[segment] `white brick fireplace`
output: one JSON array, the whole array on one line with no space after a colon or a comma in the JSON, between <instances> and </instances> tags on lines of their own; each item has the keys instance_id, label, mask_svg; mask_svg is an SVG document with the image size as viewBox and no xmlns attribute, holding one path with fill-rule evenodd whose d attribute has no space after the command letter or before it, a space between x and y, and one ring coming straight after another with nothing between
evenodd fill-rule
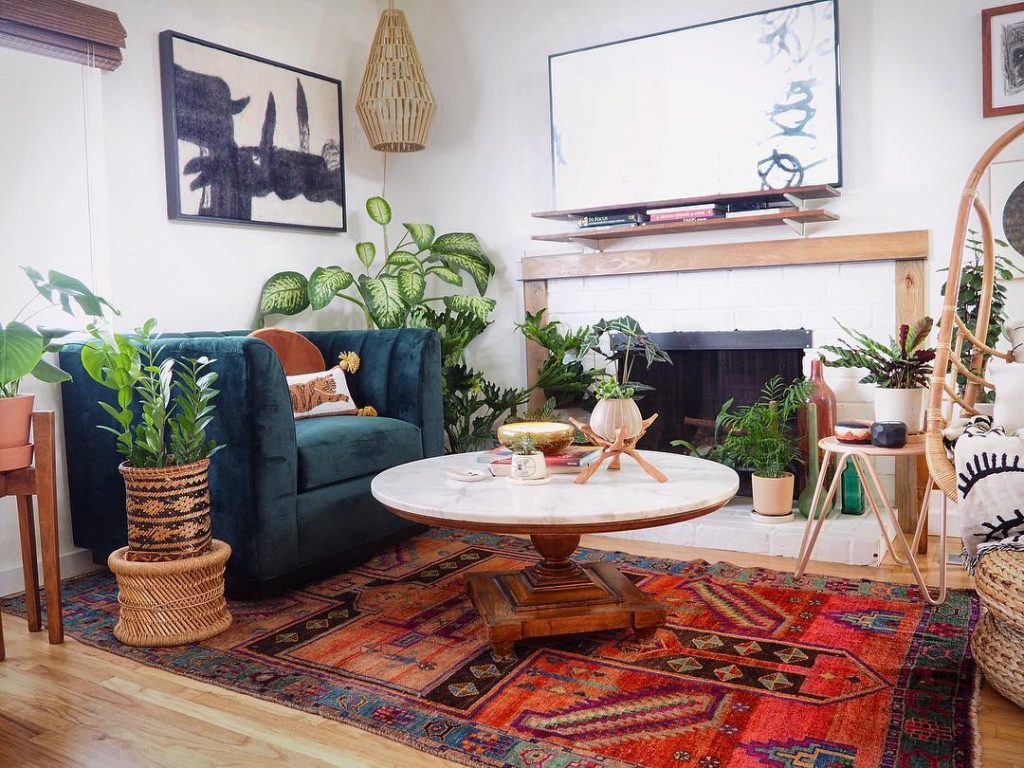
<instances>
[{"instance_id":1,"label":"white brick fireplace","mask_svg":"<svg viewBox=\"0 0 1024 768\"><path fill-rule=\"evenodd\" d=\"M624 260L627 274L576 276L559 266L543 274L560 257L539 257L544 269L523 267L528 309L547 306L549 317L573 328L623 314L633 315L648 332L810 329L814 346L804 356L805 374L821 345L835 343L843 333L838 322L878 338L892 336L897 321L898 275L896 260L856 260L847 262L838 254L834 263L787 263L774 266L731 267L702 270L690 265L683 271L638 269ZM739 499L726 509L699 521L633 532L630 537L676 544L789 556L796 556L804 521L782 524L759 524L749 519L749 504ZM827 523L815 557L846 563L877 564L884 544L871 514L840 517ZM826 368L824 376L838 397L838 418L872 418L872 386L858 384L857 372ZM880 462L878 468L891 496L894 470L891 462ZM595 265L602 256L616 257L617 253L578 256ZM541 285L536 278L543 278L543 290L531 297L531 286ZM573 263L572 269L584 272L584 265ZM648 251L644 257L657 256L657 251Z\"/></svg>"}]
</instances>

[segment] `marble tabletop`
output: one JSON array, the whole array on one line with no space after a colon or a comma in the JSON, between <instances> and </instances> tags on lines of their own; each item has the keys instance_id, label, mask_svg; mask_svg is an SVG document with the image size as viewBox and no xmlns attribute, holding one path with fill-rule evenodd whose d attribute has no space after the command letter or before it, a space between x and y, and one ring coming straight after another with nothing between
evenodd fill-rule
<instances>
[{"instance_id":1,"label":"marble tabletop","mask_svg":"<svg viewBox=\"0 0 1024 768\"><path fill-rule=\"evenodd\" d=\"M447 478L446 470L486 469L486 464L477 462L477 454L459 454L432 458L401 465L381 472L372 480L372 495L384 505L404 517L452 527L529 533L547 525L566 533L623 530L661 525L713 512L729 501L738 490L738 476L732 469L707 460L663 452L645 451L639 452L668 476L668 482L660 483L649 476L630 458L623 455L621 471L607 471L603 466L585 485L575 485L576 474L553 475L549 484L531 486L515 485L502 476L469 483Z\"/></svg>"}]
</instances>

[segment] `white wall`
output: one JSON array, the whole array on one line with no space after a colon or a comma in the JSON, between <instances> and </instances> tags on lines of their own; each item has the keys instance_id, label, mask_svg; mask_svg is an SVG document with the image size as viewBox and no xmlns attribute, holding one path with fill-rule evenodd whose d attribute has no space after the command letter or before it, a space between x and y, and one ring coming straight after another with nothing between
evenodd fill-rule
<instances>
[{"instance_id":1,"label":"white wall","mask_svg":"<svg viewBox=\"0 0 1024 768\"><path fill-rule=\"evenodd\" d=\"M90 207L89 147L96 149L99 137L89 131L94 121L99 72L87 72L77 65L0 48L0 100L7 106L0 127L0 146L8 148L3 157L4 184L0 188L0 309L0 322L7 323L37 292L18 266L27 265L69 273L95 284L94 262L102 262L104 254L93 247L95 234ZM20 553L16 508L13 497L0 499L0 594L20 588ZM59 408L59 390L28 379L20 391L35 394L37 410ZM45 310L32 321L57 327L68 327L69 319L59 311ZM72 552L69 519L62 515L61 552ZM66 488L62 471L58 494L62 508L66 509ZM46 305L40 296L26 309L29 314ZM63 468L63 450L58 450L58 467ZM81 566L81 559L67 562L67 567Z\"/></svg>"},{"instance_id":2,"label":"white wall","mask_svg":"<svg viewBox=\"0 0 1024 768\"><path fill-rule=\"evenodd\" d=\"M316 266L350 259L355 242L368 234L361 204L379 185L380 159L367 145L353 107L378 12L374 0L293 0L284 3L277 0L94 0L96 4L117 12L129 35L123 66L104 77L103 107L109 196L111 264L114 297L131 325L154 315L167 330L250 328L262 282L275 272L292 268L307 274ZM158 49L158 33L170 29L342 80L345 163L350 232L339 235L250 226L167 220ZM301 321L304 327L337 325L348 320L330 311Z\"/></svg>"}]
</instances>

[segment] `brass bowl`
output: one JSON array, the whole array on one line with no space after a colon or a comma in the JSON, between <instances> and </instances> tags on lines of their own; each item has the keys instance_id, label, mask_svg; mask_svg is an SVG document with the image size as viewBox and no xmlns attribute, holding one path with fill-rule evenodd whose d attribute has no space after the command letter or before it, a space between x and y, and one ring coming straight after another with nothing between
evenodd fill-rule
<instances>
[{"instance_id":1,"label":"brass bowl","mask_svg":"<svg viewBox=\"0 0 1024 768\"><path fill-rule=\"evenodd\" d=\"M502 425L497 431L497 437L502 446L507 447L513 442L525 436L531 437L537 449L545 454L556 454L562 451L572 443L575 431L571 425L555 422L520 422Z\"/></svg>"}]
</instances>

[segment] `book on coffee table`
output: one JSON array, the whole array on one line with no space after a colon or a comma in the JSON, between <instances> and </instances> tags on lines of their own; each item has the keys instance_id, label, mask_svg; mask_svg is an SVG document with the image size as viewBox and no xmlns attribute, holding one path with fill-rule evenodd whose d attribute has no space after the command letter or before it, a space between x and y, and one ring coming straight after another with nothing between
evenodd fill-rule
<instances>
[{"instance_id":1,"label":"book on coffee table","mask_svg":"<svg viewBox=\"0 0 1024 768\"><path fill-rule=\"evenodd\" d=\"M597 459L600 453L600 449L591 445L580 446L574 445L568 447L558 454L546 455L545 460L549 474L570 474L577 473ZM477 463L487 464L494 476L506 476L510 473L512 452L509 448L499 447L482 453L477 456Z\"/></svg>"}]
</instances>

